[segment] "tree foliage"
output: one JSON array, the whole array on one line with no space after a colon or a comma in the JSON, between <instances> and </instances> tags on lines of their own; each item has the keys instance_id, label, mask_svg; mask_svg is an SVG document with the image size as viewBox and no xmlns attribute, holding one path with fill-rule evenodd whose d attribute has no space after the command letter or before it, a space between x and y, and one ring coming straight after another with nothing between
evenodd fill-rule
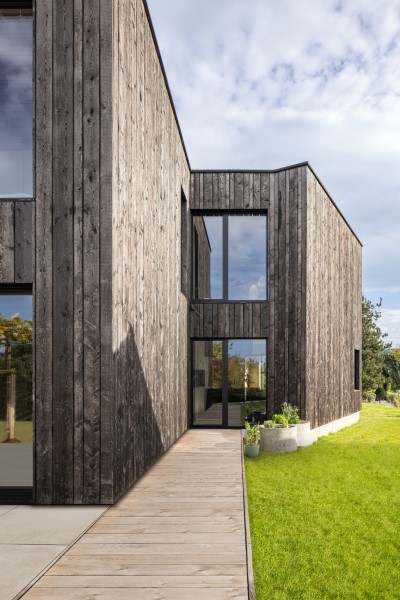
<instances>
[{"instance_id":1,"label":"tree foliage","mask_svg":"<svg viewBox=\"0 0 400 600\"><path fill-rule=\"evenodd\" d=\"M378 309L382 306L382 299L379 303L375 304L364 296L362 297L362 335L363 357L362 382L363 391L375 390L384 384L384 377L383 372L385 357L385 351L391 347L391 344L385 341L387 334L383 333L378 325L378 321L381 315Z\"/></svg>"},{"instance_id":2,"label":"tree foliage","mask_svg":"<svg viewBox=\"0 0 400 600\"><path fill-rule=\"evenodd\" d=\"M383 374L384 380L384 386L386 391L390 391L391 389L396 390L400 390L400 348L389 350L384 356Z\"/></svg>"}]
</instances>

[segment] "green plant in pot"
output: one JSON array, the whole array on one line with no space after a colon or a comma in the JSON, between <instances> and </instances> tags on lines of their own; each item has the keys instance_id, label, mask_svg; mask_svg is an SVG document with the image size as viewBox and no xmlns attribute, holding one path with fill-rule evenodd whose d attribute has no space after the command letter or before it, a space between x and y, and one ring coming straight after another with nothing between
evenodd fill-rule
<instances>
[{"instance_id":1,"label":"green plant in pot","mask_svg":"<svg viewBox=\"0 0 400 600\"><path fill-rule=\"evenodd\" d=\"M257 457L259 453L260 447L260 431L258 425L252 425L246 421L245 428L246 426L246 435L244 439L245 448L245 452L246 456L253 458Z\"/></svg>"}]
</instances>

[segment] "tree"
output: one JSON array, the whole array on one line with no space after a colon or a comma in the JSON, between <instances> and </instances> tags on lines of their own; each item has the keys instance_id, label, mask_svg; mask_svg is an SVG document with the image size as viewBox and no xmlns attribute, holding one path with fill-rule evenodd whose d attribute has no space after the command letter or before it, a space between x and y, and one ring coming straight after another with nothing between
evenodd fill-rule
<instances>
[{"instance_id":1,"label":"tree","mask_svg":"<svg viewBox=\"0 0 400 600\"><path fill-rule=\"evenodd\" d=\"M382 306L382 299L376 304L369 300L364 295L362 298L362 337L363 355L362 384L364 392L375 390L383 385L384 381L383 371L385 355L385 351L391 348L391 344L385 341L386 334L382 332L378 324L381 314L378 309Z\"/></svg>"},{"instance_id":2,"label":"tree","mask_svg":"<svg viewBox=\"0 0 400 600\"><path fill-rule=\"evenodd\" d=\"M384 354L384 359L383 371L384 381L384 386L385 390L390 391L391 387L392 388L397 391L400 387L400 349L394 349Z\"/></svg>"},{"instance_id":3,"label":"tree","mask_svg":"<svg viewBox=\"0 0 400 600\"><path fill-rule=\"evenodd\" d=\"M30 346L32 339L32 321L21 319L18 315L14 315L10 318L5 317L0 313L0 347L1 367L0 374L1 378L5 380L5 387L8 433L7 442L19 442L15 437L16 403L16 394L17 384L31 375L31 352L26 350L26 345ZM19 376L17 380L17 370Z\"/></svg>"}]
</instances>

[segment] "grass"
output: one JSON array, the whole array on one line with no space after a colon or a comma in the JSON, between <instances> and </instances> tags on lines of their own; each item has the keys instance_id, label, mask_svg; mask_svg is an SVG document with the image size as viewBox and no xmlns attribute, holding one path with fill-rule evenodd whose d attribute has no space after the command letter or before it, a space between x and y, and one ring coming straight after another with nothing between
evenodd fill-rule
<instances>
[{"instance_id":1,"label":"grass","mask_svg":"<svg viewBox=\"0 0 400 600\"><path fill-rule=\"evenodd\" d=\"M32 422L21 421L17 421L15 427L15 435L18 440L22 443L31 443L33 435L32 430ZM7 426L6 421L0 421L0 444L7 438Z\"/></svg>"},{"instance_id":2,"label":"grass","mask_svg":"<svg viewBox=\"0 0 400 600\"><path fill-rule=\"evenodd\" d=\"M368 404L363 406L359 423L330 436L322 438L311 447L299 449L296 453L280 455L263 453L256 459L245 459L249 505L254 574L257 600L378 600L400 599L400 409Z\"/></svg>"}]
</instances>

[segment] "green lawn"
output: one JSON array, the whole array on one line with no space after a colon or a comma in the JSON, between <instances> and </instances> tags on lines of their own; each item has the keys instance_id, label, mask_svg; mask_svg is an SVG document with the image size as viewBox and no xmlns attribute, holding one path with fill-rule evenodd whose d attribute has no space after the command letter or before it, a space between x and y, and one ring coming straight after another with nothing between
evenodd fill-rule
<instances>
[{"instance_id":1,"label":"green lawn","mask_svg":"<svg viewBox=\"0 0 400 600\"><path fill-rule=\"evenodd\" d=\"M32 422L22 421L17 421L15 427L15 435L18 440L22 443L32 443L33 432L32 434L33 429ZM6 421L0 421L0 444L7 438L7 427Z\"/></svg>"},{"instance_id":2,"label":"green lawn","mask_svg":"<svg viewBox=\"0 0 400 600\"><path fill-rule=\"evenodd\" d=\"M400 599L400 409L364 404L359 423L338 433L321 439L311 447L300 449L294 454L276 455L263 453L256 459L245 459L249 504L253 562L257 600L353 600Z\"/></svg>"}]
</instances>

